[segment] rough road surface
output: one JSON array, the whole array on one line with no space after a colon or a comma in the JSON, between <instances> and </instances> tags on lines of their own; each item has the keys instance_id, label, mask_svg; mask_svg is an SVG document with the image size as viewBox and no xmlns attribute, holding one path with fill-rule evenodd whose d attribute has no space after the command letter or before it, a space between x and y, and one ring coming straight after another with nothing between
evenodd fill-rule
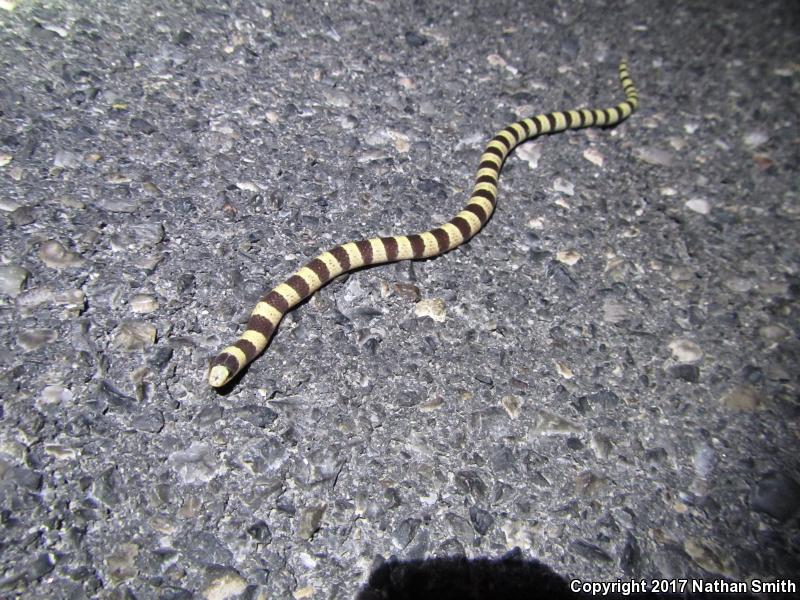
<instances>
[{"instance_id":1,"label":"rough road surface","mask_svg":"<svg viewBox=\"0 0 800 600\"><path fill-rule=\"evenodd\" d=\"M107 0L0 0L0 598L354 598L396 598L446 586L532 595L532 587L663 580L667 592L763 589L758 582L800 585L800 486L800 194L799 190L800 22L795 2L428 2L390 1L326 2ZM228 389L218 393L207 385L208 360L235 338L259 296L321 251L354 238L420 232L455 215L465 202L483 146L499 128L534 113L619 103L618 61L626 55L641 97L641 110L617 128L566 132L525 144L510 156L501 175L497 212L481 233L463 247L433 260L376 267L337 279L285 318L267 351Z\"/></svg>"}]
</instances>

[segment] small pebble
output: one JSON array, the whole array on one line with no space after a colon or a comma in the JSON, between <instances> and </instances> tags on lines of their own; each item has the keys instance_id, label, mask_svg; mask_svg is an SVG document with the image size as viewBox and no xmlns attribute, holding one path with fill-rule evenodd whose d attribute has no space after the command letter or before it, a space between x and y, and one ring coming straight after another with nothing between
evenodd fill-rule
<instances>
[{"instance_id":1,"label":"small pebble","mask_svg":"<svg viewBox=\"0 0 800 600\"><path fill-rule=\"evenodd\" d=\"M590 148L585 150L583 154L584 158L597 166L602 167L604 163L604 157L597 149Z\"/></svg>"},{"instance_id":2,"label":"small pebble","mask_svg":"<svg viewBox=\"0 0 800 600\"><path fill-rule=\"evenodd\" d=\"M476 532L480 535L484 535L487 533L494 523L494 517L488 511L472 506L469 511L470 520Z\"/></svg>"},{"instance_id":3,"label":"small pebble","mask_svg":"<svg viewBox=\"0 0 800 600\"><path fill-rule=\"evenodd\" d=\"M254 193L258 193L261 191L258 185L251 181L237 181L235 184L237 189Z\"/></svg>"},{"instance_id":4,"label":"small pebble","mask_svg":"<svg viewBox=\"0 0 800 600\"><path fill-rule=\"evenodd\" d=\"M268 525L265 521L259 519L254 523L248 527L246 531L248 535L258 542L261 543L269 543L272 538L272 534Z\"/></svg>"},{"instance_id":5,"label":"small pebble","mask_svg":"<svg viewBox=\"0 0 800 600\"><path fill-rule=\"evenodd\" d=\"M313 597L315 589L313 586L308 585L297 589L293 592L293 598L296 600L305 600Z\"/></svg>"},{"instance_id":6,"label":"small pebble","mask_svg":"<svg viewBox=\"0 0 800 600\"><path fill-rule=\"evenodd\" d=\"M4 198L0 198L0 211L7 212L12 212L18 209L22 205L12 200Z\"/></svg>"},{"instance_id":7,"label":"small pebble","mask_svg":"<svg viewBox=\"0 0 800 600\"><path fill-rule=\"evenodd\" d=\"M566 199L564 196L559 196L554 199L554 204L563 208L568 211L572 209L571 205L570 204Z\"/></svg>"},{"instance_id":8,"label":"small pebble","mask_svg":"<svg viewBox=\"0 0 800 600\"><path fill-rule=\"evenodd\" d=\"M685 148L686 144L686 140L683 138L675 136L669 138L670 145L674 150L681 151Z\"/></svg>"},{"instance_id":9,"label":"small pebble","mask_svg":"<svg viewBox=\"0 0 800 600\"><path fill-rule=\"evenodd\" d=\"M156 127L153 123L146 119L138 117L135 117L130 120L130 127L133 131L149 135L157 131Z\"/></svg>"},{"instance_id":10,"label":"small pebble","mask_svg":"<svg viewBox=\"0 0 800 600\"><path fill-rule=\"evenodd\" d=\"M768 342L775 342L785 340L790 336L789 331L779 325L766 325L759 328L759 335Z\"/></svg>"},{"instance_id":11,"label":"small pebble","mask_svg":"<svg viewBox=\"0 0 800 600\"><path fill-rule=\"evenodd\" d=\"M210 444L202 442L194 442L185 450L177 450L170 454L168 462L175 470L182 481L186 484L205 483L211 480L216 474L218 461L216 453Z\"/></svg>"},{"instance_id":12,"label":"small pebble","mask_svg":"<svg viewBox=\"0 0 800 600\"><path fill-rule=\"evenodd\" d=\"M164 226L160 223L147 224L135 225L130 227L133 239L136 244L141 247L152 247L164 240Z\"/></svg>"},{"instance_id":13,"label":"small pebble","mask_svg":"<svg viewBox=\"0 0 800 600\"><path fill-rule=\"evenodd\" d=\"M613 448L613 444L607 436L600 433L596 432L592 434L590 441L590 446L596 457L602 460L608 459Z\"/></svg>"},{"instance_id":14,"label":"small pebble","mask_svg":"<svg viewBox=\"0 0 800 600\"><path fill-rule=\"evenodd\" d=\"M672 166L674 161L673 156L670 152L652 147L644 147L637 150L636 153L637 158L649 164L657 166Z\"/></svg>"},{"instance_id":15,"label":"small pebble","mask_svg":"<svg viewBox=\"0 0 800 600\"><path fill-rule=\"evenodd\" d=\"M65 38L69 35L69 31L64 27L54 23L42 22L41 26L43 30L52 32L56 34L61 38Z\"/></svg>"},{"instance_id":16,"label":"small pebble","mask_svg":"<svg viewBox=\"0 0 800 600\"><path fill-rule=\"evenodd\" d=\"M539 161L542 155L542 150L541 145L533 144L525 144L516 148L515 153L518 157L527 162L531 169L537 169Z\"/></svg>"},{"instance_id":17,"label":"small pebble","mask_svg":"<svg viewBox=\"0 0 800 600\"><path fill-rule=\"evenodd\" d=\"M415 518L406 518L395 527L392 538L395 544L400 547L405 548L414 538L419 528L420 520ZM456 473L456 483L459 483L458 477L461 473Z\"/></svg>"},{"instance_id":18,"label":"small pebble","mask_svg":"<svg viewBox=\"0 0 800 600\"><path fill-rule=\"evenodd\" d=\"M60 460L70 460L77 457L77 451L73 448L59 444L44 444L44 450L46 454Z\"/></svg>"},{"instance_id":19,"label":"small pebble","mask_svg":"<svg viewBox=\"0 0 800 600\"><path fill-rule=\"evenodd\" d=\"M528 220L527 225L528 228L534 230L540 230L544 229L545 225L545 220L541 217L535 217Z\"/></svg>"},{"instance_id":20,"label":"small pebble","mask_svg":"<svg viewBox=\"0 0 800 600\"><path fill-rule=\"evenodd\" d=\"M42 391L40 398L40 403L43 405L48 405L65 404L72 401L73 395L69 389L59 385L47 385Z\"/></svg>"},{"instance_id":21,"label":"small pebble","mask_svg":"<svg viewBox=\"0 0 800 600\"><path fill-rule=\"evenodd\" d=\"M144 350L151 346L155 343L157 331L155 327L149 323L138 321L126 321L119 326L112 344L115 349L131 352L140 351Z\"/></svg>"},{"instance_id":22,"label":"small pebble","mask_svg":"<svg viewBox=\"0 0 800 600\"><path fill-rule=\"evenodd\" d=\"M507 63L500 55L492 53L487 56L487 60L491 66L503 67L503 68L507 67Z\"/></svg>"},{"instance_id":23,"label":"small pebble","mask_svg":"<svg viewBox=\"0 0 800 600\"><path fill-rule=\"evenodd\" d=\"M14 298L18 296L29 274L27 270L14 264L0 265L0 294L4 294Z\"/></svg>"},{"instance_id":24,"label":"small pebble","mask_svg":"<svg viewBox=\"0 0 800 600\"><path fill-rule=\"evenodd\" d=\"M420 299L420 291L419 287L413 284L401 282L396 282L393 286L394 290L400 297L413 302L418 302Z\"/></svg>"},{"instance_id":25,"label":"small pebble","mask_svg":"<svg viewBox=\"0 0 800 600\"><path fill-rule=\"evenodd\" d=\"M64 150L60 150L56 152L54 159L54 166L56 167L70 169L80 166L81 160L81 156L74 152Z\"/></svg>"},{"instance_id":26,"label":"small pebble","mask_svg":"<svg viewBox=\"0 0 800 600\"><path fill-rule=\"evenodd\" d=\"M765 143L769 140L769 135L765 132L760 130L756 130L746 133L743 137L743 142L745 146L752 149L757 147Z\"/></svg>"},{"instance_id":27,"label":"small pebble","mask_svg":"<svg viewBox=\"0 0 800 600\"><path fill-rule=\"evenodd\" d=\"M62 244L55 240L49 240L43 243L39 251L39 257L46 266L59 269L79 266L84 263L80 255L65 248Z\"/></svg>"},{"instance_id":28,"label":"small pebble","mask_svg":"<svg viewBox=\"0 0 800 600\"><path fill-rule=\"evenodd\" d=\"M61 292L56 292L53 296L54 303L65 307L68 313L73 315L80 314L85 307L86 303L86 297L84 292L78 288Z\"/></svg>"},{"instance_id":29,"label":"small pebble","mask_svg":"<svg viewBox=\"0 0 800 600\"><path fill-rule=\"evenodd\" d=\"M582 259L582 255L574 249L559 250L556 255L556 260L562 263L570 266L574 265Z\"/></svg>"},{"instance_id":30,"label":"small pebble","mask_svg":"<svg viewBox=\"0 0 800 600\"><path fill-rule=\"evenodd\" d=\"M416 87L413 80L407 76L403 76L398 79L398 83L406 90L412 90Z\"/></svg>"},{"instance_id":31,"label":"small pebble","mask_svg":"<svg viewBox=\"0 0 800 600\"><path fill-rule=\"evenodd\" d=\"M711 208L709 203L707 200L700 198L694 198L686 201L685 205L688 209L700 214L705 215L709 215Z\"/></svg>"},{"instance_id":32,"label":"small pebble","mask_svg":"<svg viewBox=\"0 0 800 600\"><path fill-rule=\"evenodd\" d=\"M210 579L208 584L202 592L202 597L206 600L230 600L241 597L244 593L247 587L247 582L239 573L232 569L225 569L220 573L215 573Z\"/></svg>"},{"instance_id":33,"label":"small pebble","mask_svg":"<svg viewBox=\"0 0 800 600\"><path fill-rule=\"evenodd\" d=\"M554 180L553 185L553 190L564 194L568 196L574 196L574 184L570 182L559 177Z\"/></svg>"},{"instance_id":34,"label":"small pebble","mask_svg":"<svg viewBox=\"0 0 800 600\"><path fill-rule=\"evenodd\" d=\"M319 529L324 514L327 508L326 503L313 506L308 506L301 509L298 521L297 533L297 537L302 540L310 540Z\"/></svg>"},{"instance_id":35,"label":"small pebble","mask_svg":"<svg viewBox=\"0 0 800 600\"><path fill-rule=\"evenodd\" d=\"M517 547L527 553L532 552L538 543L541 536L530 524L530 520L518 520L503 518L500 526L506 537L509 547Z\"/></svg>"},{"instance_id":36,"label":"small pebble","mask_svg":"<svg viewBox=\"0 0 800 600\"><path fill-rule=\"evenodd\" d=\"M445 301L442 299L436 298L420 300L415 306L415 315L420 318L425 317L429 317L438 322L444 322L446 319Z\"/></svg>"},{"instance_id":37,"label":"small pebble","mask_svg":"<svg viewBox=\"0 0 800 600\"><path fill-rule=\"evenodd\" d=\"M522 404L522 400L518 396L512 395L506 395L501 400L501 405L511 419L515 419L519 417Z\"/></svg>"},{"instance_id":38,"label":"small pebble","mask_svg":"<svg viewBox=\"0 0 800 600\"><path fill-rule=\"evenodd\" d=\"M36 214L35 209L31 206L22 206L10 214L12 223L18 227L22 227L34 223L36 220Z\"/></svg>"},{"instance_id":39,"label":"small pebble","mask_svg":"<svg viewBox=\"0 0 800 600\"><path fill-rule=\"evenodd\" d=\"M162 411L154 411L142 414L133 419L132 426L137 430L142 432L155 434L160 432L163 428L165 423Z\"/></svg>"},{"instance_id":40,"label":"small pebble","mask_svg":"<svg viewBox=\"0 0 800 600\"><path fill-rule=\"evenodd\" d=\"M701 443L695 450L693 457L693 464L695 472L699 478L707 479L712 473L717 461L716 454L712 446L706 443Z\"/></svg>"},{"instance_id":41,"label":"small pebble","mask_svg":"<svg viewBox=\"0 0 800 600\"><path fill-rule=\"evenodd\" d=\"M421 412L433 412L439 409L444 405L444 401L442 397L437 395L419 404L417 407Z\"/></svg>"},{"instance_id":42,"label":"small pebble","mask_svg":"<svg viewBox=\"0 0 800 600\"><path fill-rule=\"evenodd\" d=\"M426 36L419 33L415 31L407 31L405 34L405 39L407 44L411 47L420 47L425 45L428 43L428 39Z\"/></svg>"},{"instance_id":43,"label":"small pebble","mask_svg":"<svg viewBox=\"0 0 800 600\"><path fill-rule=\"evenodd\" d=\"M336 119L337 124L341 127L341 129L346 131L351 130L358 126L359 122L356 118L350 115L341 116Z\"/></svg>"},{"instance_id":44,"label":"small pebble","mask_svg":"<svg viewBox=\"0 0 800 600\"><path fill-rule=\"evenodd\" d=\"M364 139L364 143L369 146L376 147L385 146L391 139L391 137L388 129L384 128L379 128L368 133Z\"/></svg>"},{"instance_id":45,"label":"small pebble","mask_svg":"<svg viewBox=\"0 0 800 600\"><path fill-rule=\"evenodd\" d=\"M694 363L699 361L703 356L703 352L699 345L692 341L687 339L675 339L669 345L669 347L675 360L681 363Z\"/></svg>"},{"instance_id":46,"label":"small pebble","mask_svg":"<svg viewBox=\"0 0 800 600\"><path fill-rule=\"evenodd\" d=\"M537 413L532 427L529 431L528 436L532 437L539 434L563 434L578 433L580 428L561 416L543 409L539 409Z\"/></svg>"},{"instance_id":47,"label":"small pebble","mask_svg":"<svg viewBox=\"0 0 800 600\"><path fill-rule=\"evenodd\" d=\"M574 378L574 373L572 369L564 362L556 361L555 363L556 369L559 375L563 378L569 380Z\"/></svg>"},{"instance_id":48,"label":"small pebble","mask_svg":"<svg viewBox=\"0 0 800 600\"><path fill-rule=\"evenodd\" d=\"M146 314L154 312L159 309L159 303L153 296L146 294L136 294L131 299L129 304L132 312L138 314Z\"/></svg>"},{"instance_id":49,"label":"small pebble","mask_svg":"<svg viewBox=\"0 0 800 600\"><path fill-rule=\"evenodd\" d=\"M390 138L392 139L395 150L400 153L408 153L410 149L410 138L405 134L395 131L390 130L389 133Z\"/></svg>"}]
</instances>

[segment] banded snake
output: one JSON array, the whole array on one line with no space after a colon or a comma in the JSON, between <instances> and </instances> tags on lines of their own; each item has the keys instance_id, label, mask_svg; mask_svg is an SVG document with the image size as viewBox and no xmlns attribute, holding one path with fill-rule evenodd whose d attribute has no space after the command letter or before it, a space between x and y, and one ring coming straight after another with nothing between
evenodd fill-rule
<instances>
[{"instance_id":1,"label":"banded snake","mask_svg":"<svg viewBox=\"0 0 800 600\"><path fill-rule=\"evenodd\" d=\"M245 331L235 343L223 349L211 362L208 382L214 387L224 386L264 350L283 316L295 306L341 274L363 267L404 260L430 258L446 253L466 242L480 231L495 210L498 180L505 159L516 146L539 135L594 126L611 127L628 118L638 108L638 95L630 76L626 61L619 65L619 76L626 99L610 108L557 111L526 118L509 125L497 133L486 146L480 160L470 198L462 210L449 221L430 230L416 234L373 238L341 244L317 256L286 280L262 296L251 313Z\"/></svg>"}]
</instances>

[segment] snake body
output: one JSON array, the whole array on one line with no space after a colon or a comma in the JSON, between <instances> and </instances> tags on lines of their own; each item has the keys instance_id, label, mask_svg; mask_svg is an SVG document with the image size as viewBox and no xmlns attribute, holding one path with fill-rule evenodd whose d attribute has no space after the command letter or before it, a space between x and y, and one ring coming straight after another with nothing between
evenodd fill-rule
<instances>
[{"instance_id":1,"label":"snake body","mask_svg":"<svg viewBox=\"0 0 800 600\"><path fill-rule=\"evenodd\" d=\"M558 111L526 118L509 125L497 133L487 145L480 159L473 190L465 207L449 221L432 229L417 234L373 238L341 244L317 256L286 280L261 297L249 318L246 330L234 344L223 349L211 362L209 382L212 387L222 387L264 350L285 313L339 275L362 267L403 260L429 258L443 254L461 245L478 233L492 215L496 206L498 180L504 160L518 144L545 134L594 126L614 126L627 118L638 108L638 95L624 60L619 67L619 76L626 99L611 108Z\"/></svg>"}]
</instances>

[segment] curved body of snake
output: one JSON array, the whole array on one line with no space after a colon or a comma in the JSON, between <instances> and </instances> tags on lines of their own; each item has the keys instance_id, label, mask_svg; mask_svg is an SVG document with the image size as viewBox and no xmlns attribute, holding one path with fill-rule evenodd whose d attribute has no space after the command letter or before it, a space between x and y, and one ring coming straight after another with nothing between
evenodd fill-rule
<instances>
[{"instance_id":1,"label":"curved body of snake","mask_svg":"<svg viewBox=\"0 0 800 600\"><path fill-rule=\"evenodd\" d=\"M285 281L261 297L248 320L247 329L234 344L224 349L212 360L209 376L210 386L222 387L264 350L284 314L340 274L362 267L403 260L434 257L449 251L466 242L480 231L495 210L499 175L505 159L517 145L543 134L595 126L614 126L627 118L638 108L638 94L630 77L627 65L624 60L619 67L619 76L626 99L610 108L558 111L526 118L507 126L491 139L481 156L474 186L467 205L448 222L418 234L374 238L341 244L317 256Z\"/></svg>"}]
</instances>

